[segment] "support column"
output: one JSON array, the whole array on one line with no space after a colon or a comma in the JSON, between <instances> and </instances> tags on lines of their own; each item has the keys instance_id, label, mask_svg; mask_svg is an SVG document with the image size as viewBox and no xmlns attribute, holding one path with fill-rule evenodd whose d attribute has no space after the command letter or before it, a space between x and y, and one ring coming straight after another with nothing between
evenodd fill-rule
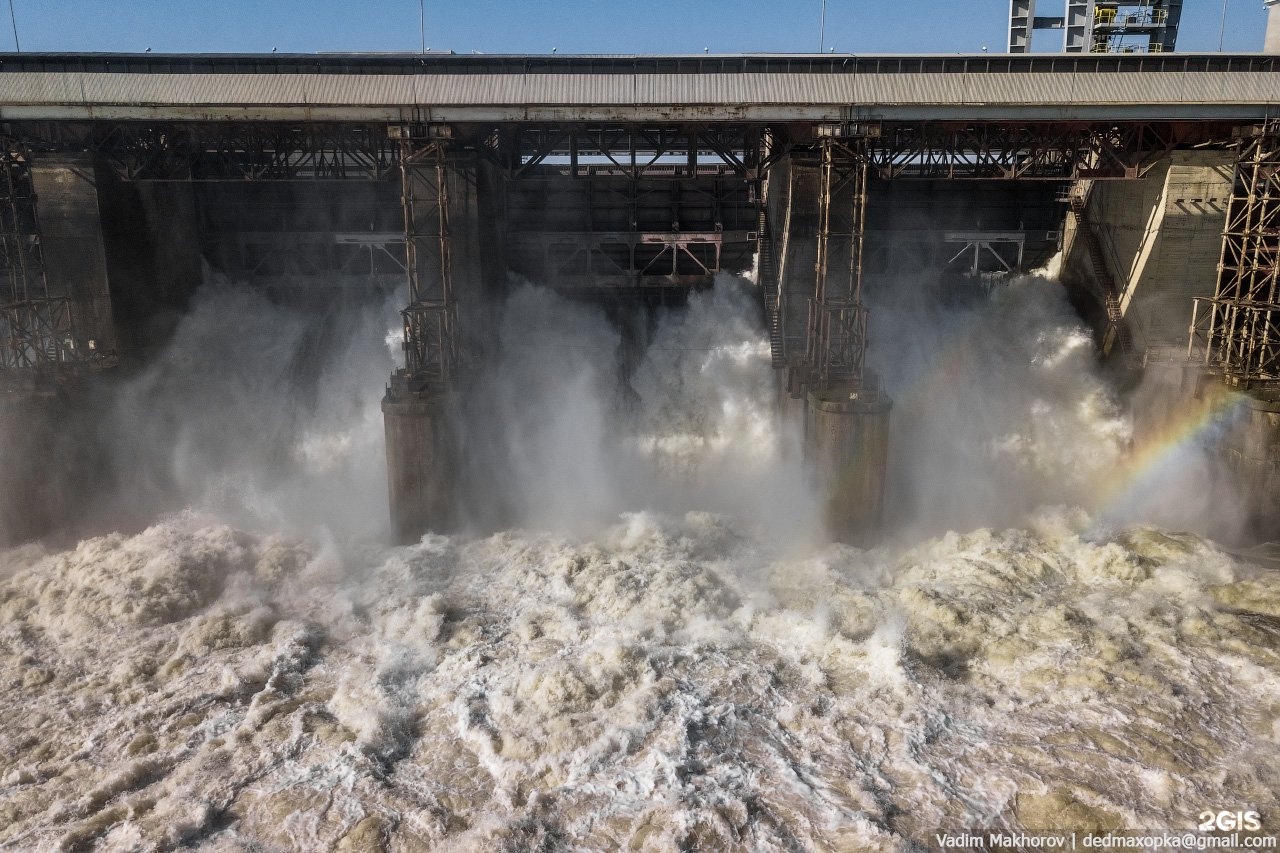
<instances>
[{"instance_id":1,"label":"support column","mask_svg":"<svg viewBox=\"0 0 1280 853\"><path fill-rule=\"evenodd\" d=\"M1262 393L1280 390L1280 121L1273 121L1241 141L1224 232L1215 295L1209 300L1197 299L1193 313L1191 349L1201 348L1205 366L1217 374L1231 387Z\"/></svg>"},{"instance_id":2,"label":"support column","mask_svg":"<svg viewBox=\"0 0 1280 853\"><path fill-rule=\"evenodd\" d=\"M861 545L873 544L883 522L884 491L887 468L891 401L880 391L833 390L812 390L807 396L806 445L824 504L824 521L829 534L838 541Z\"/></svg>"},{"instance_id":3,"label":"support column","mask_svg":"<svg viewBox=\"0 0 1280 853\"><path fill-rule=\"evenodd\" d=\"M397 540L404 544L416 541L425 531L450 531L457 523L457 488L460 449L456 431L460 400L456 393L444 392L420 394L410 392L394 379L381 405L383 410L391 520Z\"/></svg>"},{"instance_id":4,"label":"support column","mask_svg":"<svg viewBox=\"0 0 1280 853\"><path fill-rule=\"evenodd\" d=\"M0 140L0 484L0 546L15 544L58 528L74 532L78 513L105 473L96 454L96 416L84 398L71 393L83 368L102 364L88 346L94 328L95 291L101 291L111 326L98 223L96 194L80 192L68 163L35 164L27 147L15 139ZM99 251L79 276L66 255L64 238L78 225L91 229ZM37 212L37 186L45 193L44 208ZM59 180L64 179L72 188L62 193Z\"/></svg>"},{"instance_id":5,"label":"support column","mask_svg":"<svg viewBox=\"0 0 1280 853\"><path fill-rule=\"evenodd\" d=\"M37 210L33 163L29 150L16 140L0 140L0 377L7 391L20 390L56 377L65 365L80 360L84 348L78 339L72 313L73 301L67 292L51 291L46 273L42 230Z\"/></svg>"},{"instance_id":6,"label":"support column","mask_svg":"<svg viewBox=\"0 0 1280 853\"><path fill-rule=\"evenodd\" d=\"M873 542L882 522L891 402L866 369L868 311L862 300L862 263L869 158L863 140L827 135L819 139L818 220L812 296L809 300L804 355L795 368L791 388L800 391L806 402L806 453L816 484L824 500L825 524L832 539L863 545Z\"/></svg>"},{"instance_id":7,"label":"support column","mask_svg":"<svg viewBox=\"0 0 1280 853\"><path fill-rule=\"evenodd\" d=\"M405 367L393 373L382 404L387 452L390 509L395 537L402 542L413 542L426 532L447 532L459 524L461 454L459 423L461 389L466 385L468 348L460 320L479 297L482 284L477 168L474 158L450 152L447 128L426 128L440 135L402 140L401 161L409 304L403 311Z\"/></svg>"}]
</instances>

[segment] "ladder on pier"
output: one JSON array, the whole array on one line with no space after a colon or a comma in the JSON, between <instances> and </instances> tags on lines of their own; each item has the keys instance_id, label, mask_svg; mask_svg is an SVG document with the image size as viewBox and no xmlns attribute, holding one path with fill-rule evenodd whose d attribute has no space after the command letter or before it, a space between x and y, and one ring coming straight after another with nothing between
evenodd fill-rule
<instances>
[{"instance_id":1,"label":"ladder on pier","mask_svg":"<svg viewBox=\"0 0 1280 853\"><path fill-rule=\"evenodd\" d=\"M773 368L778 369L785 367L784 338L779 300L779 286L777 268L772 237L769 232L766 211L762 208L759 215L758 230L758 260L757 264L758 284L762 291L770 339L771 363Z\"/></svg>"},{"instance_id":2,"label":"ladder on pier","mask_svg":"<svg viewBox=\"0 0 1280 853\"><path fill-rule=\"evenodd\" d=\"M1115 280L1108 268L1101 244L1095 234L1088 213L1087 196L1082 193L1072 192L1069 197L1070 208L1075 218L1077 236L1083 239L1088 252L1094 275L1101 288L1108 325L1108 329L1123 354L1130 355L1135 351L1131 334L1120 307L1120 297Z\"/></svg>"}]
</instances>

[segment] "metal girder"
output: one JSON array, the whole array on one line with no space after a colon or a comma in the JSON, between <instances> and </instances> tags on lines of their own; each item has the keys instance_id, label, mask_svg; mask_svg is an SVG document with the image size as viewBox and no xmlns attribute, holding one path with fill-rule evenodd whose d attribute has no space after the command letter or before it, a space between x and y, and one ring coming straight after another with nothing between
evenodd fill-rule
<instances>
[{"instance_id":1,"label":"metal girder","mask_svg":"<svg viewBox=\"0 0 1280 853\"><path fill-rule=\"evenodd\" d=\"M600 281L636 287L686 286L705 281L720 270L723 247L727 244L752 247L757 234L745 231L675 232L590 232L526 232L509 235L510 249L524 259L536 258L540 279L553 287L598 287Z\"/></svg>"},{"instance_id":2,"label":"metal girder","mask_svg":"<svg viewBox=\"0 0 1280 853\"><path fill-rule=\"evenodd\" d=\"M275 287L385 285L406 280L404 232L389 233L365 232L231 231L206 235L202 241L203 252L217 267L233 270L235 275Z\"/></svg>"},{"instance_id":3,"label":"metal girder","mask_svg":"<svg viewBox=\"0 0 1280 853\"><path fill-rule=\"evenodd\" d=\"M1010 232L998 231L974 231L970 232L944 232L943 242L964 244L962 248L947 261L947 268L968 255L967 274L973 277L979 276L984 270L982 261L984 257L992 258L999 267L996 273L1008 273L1021 268L1025 249L1026 233L1021 231ZM1013 257L1007 257L999 251L999 246L1012 249Z\"/></svg>"},{"instance_id":4,"label":"metal girder","mask_svg":"<svg viewBox=\"0 0 1280 853\"><path fill-rule=\"evenodd\" d=\"M398 146L388 137L386 124L322 123L122 122L44 122L21 125L24 135L35 147L51 150L88 150L101 154L124 180L280 180L385 179L397 169Z\"/></svg>"},{"instance_id":5,"label":"metal girder","mask_svg":"<svg viewBox=\"0 0 1280 853\"><path fill-rule=\"evenodd\" d=\"M869 140L869 159L881 178L1058 180L1085 179L1133 179L1143 177L1164 154L1191 136L1206 133L1204 127L1162 122L1139 122L1116 124L1056 123L886 123L878 136Z\"/></svg>"},{"instance_id":6,"label":"metal girder","mask_svg":"<svg viewBox=\"0 0 1280 853\"><path fill-rule=\"evenodd\" d=\"M1245 387L1280 387L1280 120L1255 129L1253 133L1241 140L1234 178L1232 198L1228 208L1216 289L1212 299L1195 299L1188 356L1197 354L1229 384Z\"/></svg>"},{"instance_id":7,"label":"metal girder","mask_svg":"<svg viewBox=\"0 0 1280 853\"><path fill-rule=\"evenodd\" d=\"M632 179L655 178L686 180L728 175L744 177L754 176L760 165L761 129L757 124L675 124L671 125L575 123L555 124L541 123L504 127L495 140L496 155L513 179L545 173L579 178L594 176Z\"/></svg>"}]
</instances>

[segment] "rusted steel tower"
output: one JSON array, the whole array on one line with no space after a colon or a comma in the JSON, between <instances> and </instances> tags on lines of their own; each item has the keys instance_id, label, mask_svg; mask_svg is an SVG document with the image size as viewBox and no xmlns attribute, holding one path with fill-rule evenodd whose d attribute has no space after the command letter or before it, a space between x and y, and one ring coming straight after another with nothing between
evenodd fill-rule
<instances>
[{"instance_id":1,"label":"rusted steel tower","mask_svg":"<svg viewBox=\"0 0 1280 853\"><path fill-rule=\"evenodd\" d=\"M1216 290L1212 298L1195 300L1190 354L1200 353L1206 366L1218 373L1229 386L1247 389L1280 389L1280 121L1251 129L1250 134L1240 140L1232 197L1227 211Z\"/></svg>"}]
</instances>

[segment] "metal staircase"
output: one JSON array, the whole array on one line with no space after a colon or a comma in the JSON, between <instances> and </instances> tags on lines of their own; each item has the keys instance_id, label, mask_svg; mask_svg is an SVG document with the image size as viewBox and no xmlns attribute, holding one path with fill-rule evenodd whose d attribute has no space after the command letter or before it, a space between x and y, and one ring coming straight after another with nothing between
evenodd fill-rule
<instances>
[{"instance_id":1,"label":"metal staircase","mask_svg":"<svg viewBox=\"0 0 1280 853\"><path fill-rule=\"evenodd\" d=\"M781 313L778 301L778 276L772 236L769 231L766 211L762 208L760 212L758 226L758 285L762 292L769 330L772 368L779 369L785 367L784 338Z\"/></svg>"},{"instance_id":2,"label":"metal staircase","mask_svg":"<svg viewBox=\"0 0 1280 853\"><path fill-rule=\"evenodd\" d=\"M1095 234L1088 213L1087 195L1073 191L1069 197L1070 208L1075 218L1077 235L1083 239L1088 252L1093 272L1102 292L1109 329L1122 353L1131 354L1135 351L1131 334L1120 307L1120 300L1116 283L1107 265L1102 246Z\"/></svg>"}]
</instances>

